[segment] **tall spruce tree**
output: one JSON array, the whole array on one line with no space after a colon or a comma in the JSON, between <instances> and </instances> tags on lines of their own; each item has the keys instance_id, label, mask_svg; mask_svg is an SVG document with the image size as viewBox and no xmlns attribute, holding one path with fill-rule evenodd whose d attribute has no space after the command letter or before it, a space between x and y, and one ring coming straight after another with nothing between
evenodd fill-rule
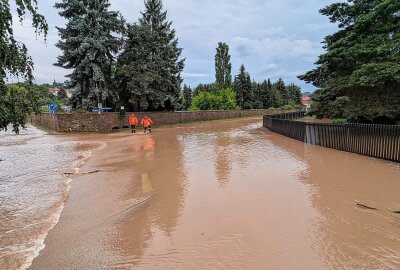
<instances>
[{"instance_id":1,"label":"tall spruce tree","mask_svg":"<svg viewBox=\"0 0 400 270\"><path fill-rule=\"evenodd\" d=\"M167 21L167 12L163 10L163 5L161 0L145 0L145 10L137 23L128 25L127 34L124 45L123 50L118 59L117 72L121 98L125 103L129 102L134 110L174 110L179 98L182 80L181 76L184 66L185 59L181 59L182 49L178 47L178 41L175 30L171 28L172 23Z\"/></svg>"},{"instance_id":2,"label":"tall spruce tree","mask_svg":"<svg viewBox=\"0 0 400 270\"><path fill-rule=\"evenodd\" d=\"M275 96L272 90L272 85L270 81L270 79L267 80L269 81L265 80L261 83L259 87L260 89L260 95L259 97L263 104L263 108L269 108L275 106Z\"/></svg>"},{"instance_id":3,"label":"tall spruce tree","mask_svg":"<svg viewBox=\"0 0 400 270\"><path fill-rule=\"evenodd\" d=\"M251 109L252 107L252 84L251 79L249 74L246 70L243 64L242 64L239 71L239 74L235 76L233 89L236 94L237 102L237 103L241 109Z\"/></svg>"},{"instance_id":4,"label":"tall spruce tree","mask_svg":"<svg viewBox=\"0 0 400 270\"><path fill-rule=\"evenodd\" d=\"M55 65L61 67L68 69L72 69L72 73L67 76L71 79L69 87L74 87L74 107L87 109L95 106L99 102L107 104L114 104L117 99L116 90L113 84L114 75L114 59L116 54L122 45L122 41L120 35L123 31L123 20L119 12L109 11L110 5L108 0L64 0L54 6L61 11L58 13L67 20L67 24L65 28L57 27L61 39L56 45L62 52Z\"/></svg>"},{"instance_id":5,"label":"tall spruce tree","mask_svg":"<svg viewBox=\"0 0 400 270\"><path fill-rule=\"evenodd\" d=\"M264 102L263 104L264 94L262 90L261 85L253 80L252 85L252 93L251 100L252 108L255 109L260 109L264 108Z\"/></svg>"},{"instance_id":6,"label":"tall spruce tree","mask_svg":"<svg viewBox=\"0 0 400 270\"><path fill-rule=\"evenodd\" d=\"M187 110L191 107L192 101L192 91L190 87L185 84L183 88L182 94L183 94L182 110Z\"/></svg>"},{"instance_id":7,"label":"tall spruce tree","mask_svg":"<svg viewBox=\"0 0 400 270\"><path fill-rule=\"evenodd\" d=\"M21 88L6 86L6 74L13 76L20 76L27 80L31 85L33 78L32 72L33 68L33 63L24 44L15 39L13 29L13 13L10 8L10 0L2 0L0 3L0 130L6 129L10 123L13 127L13 131L19 133L19 127L25 124L27 115L32 112L31 103L26 104L26 100L22 100ZM15 1L16 13L22 23L26 14L32 15L32 25L35 29L37 33L42 33L47 36L48 26L44 17L38 13L36 0L20 0ZM14 96L19 98L13 98Z\"/></svg>"},{"instance_id":8,"label":"tall spruce tree","mask_svg":"<svg viewBox=\"0 0 400 270\"><path fill-rule=\"evenodd\" d=\"M332 4L320 10L321 14L328 16L333 23L338 23L339 31L326 37L324 41L326 52L320 56L315 69L299 77L301 79L314 85L320 89L313 95L313 105L314 113L321 117L330 117L337 114L337 110L344 111L343 116L355 121L368 122L380 122L393 123L400 120L400 1L396 0L347 0L349 1ZM348 101L343 110L343 99Z\"/></svg>"},{"instance_id":9,"label":"tall spruce tree","mask_svg":"<svg viewBox=\"0 0 400 270\"><path fill-rule=\"evenodd\" d=\"M275 88L279 93L281 97L282 101L282 104L280 106L287 104L288 104L289 100L289 95L287 91L287 89L285 83L282 78L279 78L277 82L274 84ZM281 103L280 101L279 103Z\"/></svg>"},{"instance_id":10,"label":"tall spruce tree","mask_svg":"<svg viewBox=\"0 0 400 270\"><path fill-rule=\"evenodd\" d=\"M225 43L219 42L218 46L216 50L215 60L216 82L219 88L223 89L232 87L232 79L231 70L232 66L230 61L231 57L229 53L229 46Z\"/></svg>"},{"instance_id":11,"label":"tall spruce tree","mask_svg":"<svg viewBox=\"0 0 400 270\"><path fill-rule=\"evenodd\" d=\"M293 83L291 83L287 86L286 87L286 91L288 95L288 102L291 103L300 104L302 95L301 90L301 88Z\"/></svg>"}]
</instances>

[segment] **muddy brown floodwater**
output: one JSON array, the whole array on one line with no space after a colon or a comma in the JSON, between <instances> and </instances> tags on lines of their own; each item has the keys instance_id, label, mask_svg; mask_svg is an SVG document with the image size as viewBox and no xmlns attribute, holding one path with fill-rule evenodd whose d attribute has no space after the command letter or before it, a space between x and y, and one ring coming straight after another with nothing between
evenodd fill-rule
<instances>
[{"instance_id":1,"label":"muddy brown floodwater","mask_svg":"<svg viewBox=\"0 0 400 270\"><path fill-rule=\"evenodd\" d=\"M81 174L73 179L69 196L59 222L45 240L46 246L33 262L31 269L327 269L400 269L400 215L392 211L400 208L400 166L393 163L301 143L267 131L259 119L247 119L155 129L151 135L121 133L117 134L85 136L85 140L91 140L108 144L105 148L93 152L93 156L81 170Z\"/></svg>"}]
</instances>

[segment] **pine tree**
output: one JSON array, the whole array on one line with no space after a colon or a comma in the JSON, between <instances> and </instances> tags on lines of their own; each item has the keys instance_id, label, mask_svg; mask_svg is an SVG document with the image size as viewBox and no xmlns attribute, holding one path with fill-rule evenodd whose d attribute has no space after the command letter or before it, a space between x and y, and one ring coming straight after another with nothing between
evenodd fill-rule
<instances>
[{"instance_id":1,"label":"pine tree","mask_svg":"<svg viewBox=\"0 0 400 270\"><path fill-rule=\"evenodd\" d=\"M63 0L62 2L54 4L56 8L62 10L58 13L67 20L67 24L65 28L57 27L61 39L56 45L62 52L55 65L61 67L68 69L72 69L72 73L67 76L70 78L70 86L74 88L75 107L88 109L97 105L98 102L109 104L114 103L117 99L115 88L113 84L114 75L114 61L115 55L120 48L122 42L119 36L123 31L123 20L120 14L117 12L109 10L110 4L108 0Z\"/></svg>"},{"instance_id":2,"label":"pine tree","mask_svg":"<svg viewBox=\"0 0 400 270\"><path fill-rule=\"evenodd\" d=\"M332 23L337 23L340 29L336 33L326 36L324 40L326 52L319 57L316 68L301 76L299 78L320 88L313 96L314 112L318 117L330 117L337 114L338 110L347 111L347 115L341 117L347 117L354 121L371 122L389 122L394 123L400 120L400 0L349 0L344 3L334 3L320 10L322 14L328 16ZM347 110L342 109L343 100L348 100Z\"/></svg>"},{"instance_id":3,"label":"pine tree","mask_svg":"<svg viewBox=\"0 0 400 270\"><path fill-rule=\"evenodd\" d=\"M275 108L279 108L285 105L285 103L281 93L277 88L275 84L274 86L273 84L272 89L274 103L273 107Z\"/></svg>"},{"instance_id":4,"label":"pine tree","mask_svg":"<svg viewBox=\"0 0 400 270\"><path fill-rule=\"evenodd\" d=\"M269 78L267 82L267 80L265 80L261 83L259 87L260 89L260 95L259 97L263 104L263 108L265 108L267 109L274 106L275 104L275 96L272 90L272 86L270 81Z\"/></svg>"},{"instance_id":5,"label":"pine tree","mask_svg":"<svg viewBox=\"0 0 400 270\"><path fill-rule=\"evenodd\" d=\"M286 88L285 83L282 79L283 78L279 78L277 82L274 84L275 88L279 93L282 99L282 104L278 106L282 106L285 105L289 103L289 95Z\"/></svg>"},{"instance_id":6,"label":"pine tree","mask_svg":"<svg viewBox=\"0 0 400 270\"><path fill-rule=\"evenodd\" d=\"M249 74L246 70L243 64L242 64L240 68L239 74L235 76L233 89L236 94L237 102L240 108L243 109L251 109L252 107L252 86L251 79Z\"/></svg>"},{"instance_id":7,"label":"pine tree","mask_svg":"<svg viewBox=\"0 0 400 270\"><path fill-rule=\"evenodd\" d=\"M175 30L171 28L172 23L167 21L167 12L163 10L163 5L161 0L145 0L145 10L137 23L128 25L127 34L122 52L118 60L117 70L118 78L118 83L121 90L120 95L123 102L130 102L135 110L174 110L180 95L180 87L182 82L181 73L183 71L185 59L180 59L182 49L178 47L178 40L175 36Z\"/></svg>"},{"instance_id":8,"label":"pine tree","mask_svg":"<svg viewBox=\"0 0 400 270\"><path fill-rule=\"evenodd\" d=\"M258 83L254 81L252 83L252 98L251 96L252 104L252 108L255 109L260 109L264 108L264 102L263 104L264 97L264 93L262 90L261 84Z\"/></svg>"},{"instance_id":9,"label":"pine tree","mask_svg":"<svg viewBox=\"0 0 400 270\"><path fill-rule=\"evenodd\" d=\"M183 95L182 110L187 110L191 107L192 101L192 91L190 87L186 85L184 85L183 90Z\"/></svg>"},{"instance_id":10,"label":"pine tree","mask_svg":"<svg viewBox=\"0 0 400 270\"><path fill-rule=\"evenodd\" d=\"M216 50L215 60L216 82L219 88L223 89L232 87L231 63L230 61L231 57L229 53L229 46L225 43L219 42L218 46Z\"/></svg>"},{"instance_id":11,"label":"pine tree","mask_svg":"<svg viewBox=\"0 0 400 270\"><path fill-rule=\"evenodd\" d=\"M22 88L14 87L8 87L5 82L6 74L14 76L20 76L27 80L30 85L33 79L32 70L33 72L33 62L29 56L25 44L17 41L14 36L13 29L13 13L10 8L9 0L2 0L0 3L0 130L7 129L8 124L12 124L14 132L19 133L19 127L25 124L27 115L32 112L31 104L27 107L25 101L20 99L24 96L19 93L25 93ZM44 17L38 13L36 0L17 0L14 5L18 11L16 13L22 23L26 13L32 15L32 25L35 29L36 33L43 33L46 38L48 26ZM14 99L14 96L19 98Z\"/></svg>"},{"instance_id":12,"label":"pine tree","mask_svg":"<svg viewBox=\"0 0 400 270\"><path fill-rule=\"evenodd\" d=\"M302 93L301 92L301 88L293 83L292 83L287 86L286 87L286 91L288 94L288 102L291 103L300 104L301 102Z\"/></svg>"}]
</instances>

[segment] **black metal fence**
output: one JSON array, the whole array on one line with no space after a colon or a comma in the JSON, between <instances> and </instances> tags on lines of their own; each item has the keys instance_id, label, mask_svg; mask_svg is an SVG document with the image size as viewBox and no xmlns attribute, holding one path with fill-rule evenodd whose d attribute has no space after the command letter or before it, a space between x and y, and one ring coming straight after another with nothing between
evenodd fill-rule
<instances>
[{"instance_id":1,"label":"black metal fence","mask_svg":"<svg viewBox=\"0 0 400 270\"><path fill-rule=\"evenodd\" d=\"M398 162L400 162L400 125L386 125L364 124L350 123L342 124L312 123L293 120L304 117L305 112L298 112L278 115L268 115L264 116L264 126L272 131L283 135L306 143L335 149L383 159Z\"/></svg>"}]
</instances>

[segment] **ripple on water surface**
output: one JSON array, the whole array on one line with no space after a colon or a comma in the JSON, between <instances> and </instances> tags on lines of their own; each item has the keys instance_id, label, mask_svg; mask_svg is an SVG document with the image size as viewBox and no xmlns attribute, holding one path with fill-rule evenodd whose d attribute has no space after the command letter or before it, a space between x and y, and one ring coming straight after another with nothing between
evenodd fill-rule
<instances>
[{"instance_id":1,"label":"ripple on water surface","mask_svg":"<svg viewBox=\"0 0 400 270\"><path fill-rule=\"evenodd\" d=\"M51 136L36 128L29 126L26 130L22 130L18 136L10 132L0 132L0 265L0 269L16 269L28 267L31 261L44 246L43 241L48 232L58 221L69 186L70 179L62 176L62 170L67 169L71 166L75 157L74 153L74 143L61 140L55 136Z\"/></svg>"}]
</instances>

